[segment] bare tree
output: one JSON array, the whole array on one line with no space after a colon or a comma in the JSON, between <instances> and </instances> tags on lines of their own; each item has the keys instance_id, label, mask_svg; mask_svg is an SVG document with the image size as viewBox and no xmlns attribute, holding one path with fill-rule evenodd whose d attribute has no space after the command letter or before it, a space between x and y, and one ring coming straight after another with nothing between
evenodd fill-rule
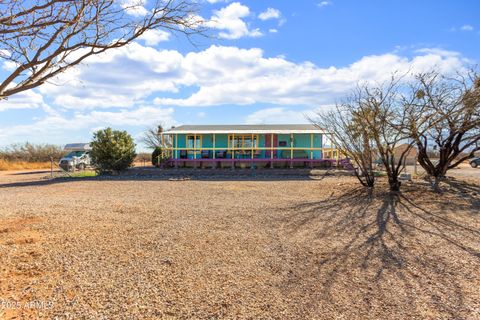
<instances>
[{"instance_id":1,"label":"bare tree","mask_svg":"<svg viewBox=\"0 0 480 320\"><path fill-rule=\"evenodd\" d=\"M440 180L445 177L447 171L454 168L467 159L474 156L475 152L480 151L480 77L472 71L466 75L458 75L454 77L446 77L435 71L417 75L415 85L411 87L416 99L412 103L412 108L417 114L421 111L430 115L426 122L420 123L418 119L413 118L410 134L418 149L418 161L430 176L434 178L433 187L438 190ZM432 159L431 149L435 149L438 153L438 161Z\"/></svg>"},{"instance_id":2,"label":"bare tree","mask_svg":"<svg viewBox=\"0 0 480 320\"><path fill-rule=\"evenodd\" d=\"M144 34L148 30L162 29L189 35L203 32L202 22L195 13L198 9L196 3L185 0L48 0L17 1L0 1L0 60L8 61L12 67L12 71L0 82L0 99L40 86L60 73L82 62L87 57L127 45Z\"/></svg>"},{"instance_id":3,"label":"bare tree","mask_svg":"<svg viewBox=\"0 0 480 320\"><path fill-rule=\"evenodd\" d=\"M375 142L376 151L381 162L385 168L388 179L389 186L391 191L399 191L401 183L399 177L405 166L405 159L410 152L413 146L413 141L409 140L409 133L407 129L410 125L412 116L417 116L412 113L409 107L408 99L401 95L402 89L401 83L403 78L394 75L388 83L384 85L370 86L366 85L358 89L356 94L358 103L358 107L354 114L359 118ZM406 145L403 149L397 148L401 145Z\"/></svg>"},{"instance_id":4,"label":"bare tree","mask_svg":"<svg viewBox=\"0 0 480 320\"><path fill-rule=\"evenodd\" d=\"M140 140L146 147L150 149L163 148L169 146L171 146L171 142L167 136L162 137L162 133L164 132L162 125L158 125L158 126L150 128L147 129L144 133Z\"/></svg>"},{"instance_id":5,"label":"bare tree","mask_svg":"<svg viewBox=\"0 0 480 320\"><path fill-rule=\"evenodd\" d=\"M405 166L405 160L414 145L414 141L410 139L410 128L413 118L417 119L418 123L424 123L428 117L422 114L421 109L413 109L411 105L414 98L404 94L404 89L402 85L403 77L393 76L387 84L371 85L359 85L346 102L337 107L337 110L320 116L319 125L333 133L333 138L348 156L352 157L359 167L364 178L362 185L374 185L374 174L372 166L372 157L377 157L385 168L389 185L391 191L399 191L401 183L399 177ZM398 148L403 144L405 148Z\"/></svg>"},{"instance_id":6,"label":"bare tree","mask_svg":"<svg viewBox=\"0 0 480 320\"><path fill-rule=\"evenodd\" d=\"M335 109L324 112L317 113L316 119L310 118L309 120L318 127L329 132L329 137L336 146L349 158L353 160L355 168L355 175L362 185L366 187L373 187L375 182L375 176L373 168L374 142L362 122L363 121L354 115L358 106L358 102L354 95L351 98L337 105Z\"/></svg>"}]
</instances>

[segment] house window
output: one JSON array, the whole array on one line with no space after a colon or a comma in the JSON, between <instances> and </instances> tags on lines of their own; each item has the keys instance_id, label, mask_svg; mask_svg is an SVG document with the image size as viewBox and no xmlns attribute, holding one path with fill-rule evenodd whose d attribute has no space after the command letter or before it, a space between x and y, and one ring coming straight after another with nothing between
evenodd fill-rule
<instances>
[{"instance_id":1,"label":"house window","mask_svg":"<svg viewBox=\"0 0 480 320\"><path fill-rule=\"evenodd\" d=\"M234 147L235 148L249 148L249 149L258 147L258 135L253 135L253 140L251 134L243 134L239 135L229 135L229 143L228 145L229 149Z\"/></svg>"},{"instance_id":2,"label":"house window","mask_svg":"<svg viewBox=\"0 0 480 320\"><path fill-rule=\"evenodd\" d=\"M201 148L202 144L202 139L200 135L188 135L187 138L187 148L190 149L197 149Z\"/></svg>"}]
</instances>

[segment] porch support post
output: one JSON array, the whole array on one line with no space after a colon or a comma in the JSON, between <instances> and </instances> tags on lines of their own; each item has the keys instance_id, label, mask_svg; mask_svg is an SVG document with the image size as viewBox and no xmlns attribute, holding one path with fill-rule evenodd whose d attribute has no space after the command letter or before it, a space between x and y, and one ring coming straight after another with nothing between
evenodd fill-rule
<instances>
[{"instance_id":1,"label":"porch support post","mask_svg":"<svg viewBox=\"0 0 480 320\"><path fill-rule=\"evenodd\" d=\"M324 135L322 134L320 134L319 137L320 148L319 153L319 159L323 159L324 157Z\"/></svg>"},{"instance_id":2,"label":"porch support post","mask_svg":"<svg viewBox=\"0 0 480 320\"><path fill-rule=\"evenodd\" d=\"M174 152L175 164L175 168L178 168L178 160L177 162L178 156L178 134L175 134L175 147Z\"/></svg>"},{"instance_id":3,"label":"porch support post","mask_svg":"<svg viewBox=\"0 0 480 320\"><path fill-rule=\"evenodd\" d=\"M159 168L160 166L160 159L164 158L166 151L164 147L164 134L162 133L160 133L160 144L161 154L157 158L158 163L157 164Z\"/></svg>"},{"instance_id":4,"label":"porch support post","mask_svg":"<svg viewBox=\"0 0 480 320\"><path fill-rule=\"evenodd\" d=\"M232 170L235 169L235 136L232 132L232 147L231 145L232 149Z\"/></svg>"},{"instance_id":5,"label":"porch support post","mask_svg":"<svg viewBox=\"0 0 480 320\"><path fill-rule=\"evenodd\" d=\"M310 135L310 161L311 159L310 164L310 168L314 167L313 166L312 159L313 161L313 153L314 139L314 135L312 132Z\"/></svg>"},{"instance_id":6,"label":"porch support post","mask_svg":"<svg viewBox=\"0 0 480 320\"><path fill-rule=\"evenodd\" d=\"M217 158L216 157L216 136L214 132L213 134L213 159Z\"/></svg>"},{"instance_id":7,"label":"porch support post","mask_svg":"<svg viewBox=\"0 0 480 320\"><path fill-rule=\"evenodd\" d=\"M197 148L196 141L196 135L194 132L194 140L193 147L194 151L193 152L194 168L195 169L197 168L196 159L197 159L196 156L196 146Z\"/></svg>"},{"instance_id":8,"label":"porch support post","mask_svg":"<svg viewBox=\"0 0 480 320\"><path fill-rule=\"evenodd\" d=\"M252 132L251 137L252 141L251 144L252 142L251 154L251 158L254 159L254 147L255 149L254 142L254 135Z\"/></svg>"},{"instance_id":9,"label":"porch support post","mask_svg":"<svg viewBox=\"0 0 480 320\"><path fill-rule=\"evenodd\" d=\"M314 136L312 132L310 135L310 159L313 159L313 150L314 140Z\"/></svg>"},{"instance_id":10,"label":"porch support post","mask_svg":"<svg viewBox=\"0 0 480 320\"><path fill-rule=\"evenodd\" d=\"M293 168L293 143L294 139L293 137L293 133L291 133L290 136L290 168Z\"/></svg>"},{"instance_id":11,"label":"porch support post","mask_svg":"<svg viewBox=\"0 0 480 320\"><path fill-rule=\"evenodd\" d=\"M334 160L335 159L333 145L331 139L330 141L330 155L331 153L330 159Z\"/></svg>"},{"instance_id":12,"label":"porch support post","mask_svg":"<svg viewBox=\"0 0 480 320\"><path fill-rule=\"evenodd\" d=\"M335 148L336 154L335 153L336 159L336 164L338 170L339 164L339 150L337 146L335 144ZM332 138L331 140L333 141Z\"/></svg>"},{"instance_id":13,"label":"porch support post","mask_svg":"<svg viewBox=\"0 0 480 320\"><path fill-rule=\"evenodd\" d=\"M273 156L274 158L273 151L274 153L273 144L274 141L273 134L272 132L270 135L271 142L270 143L270 155L271 159L270 164L270 168L274 169L273 168Z\"/></svg>"},{"instance_id":14,"label":"porch support post","mask_svg":"<svg viewBox=\"0 0 480 320\"><path fill-rule=\"evenodd\" d=\"M251 157L252 161L249 168L254 169L254 165L253 161L254 157L254 147L255 149L254 140L254 135L252 132L251 137Z\"/></svg>"}]
</instances>

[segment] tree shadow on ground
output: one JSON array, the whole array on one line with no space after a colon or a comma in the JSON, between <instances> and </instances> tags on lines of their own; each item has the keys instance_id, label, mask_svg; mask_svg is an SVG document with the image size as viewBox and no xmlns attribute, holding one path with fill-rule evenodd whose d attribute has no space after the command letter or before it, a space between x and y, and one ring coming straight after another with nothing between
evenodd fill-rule
<instances>
[{"instance_id":1,"label":"tree shadow on ground","mask_svg":"<svg viewBox=\"0 0 480 320\"><path fill-rule=\"evenodd\" d=\"M443 181L448 187L448 192L456 194L458 197L462 198L468 202L472 209L474 209L475 213L480 214L480 185L469 182L462 180L460 180L450 177Z\"/></svg>"},{"instance_id":2,"label":"tree shadow on ground","mask_svg":"<svg viewBox=\"0 0 480 320\"><path fill-rule=\"evenodd\" d=\"M308 313L316 314L314 310L330 310L330 315L351 318L403 318L407 317L460 318L471 316L475 306L478 313L478 293L472 295L469 287L480 282L480 277L476 271L480 266L480 227L471 215L461 212L441 210L447 205L452 207L451 198L448 204L443 203L441 198L425 207L422 200L435 196L433 192L422 190L401 193L373 192L358 188L342 193L333 192L329 197L317 202L298 203L286 209L287 213L275 220L284 239L283 258L291 263L285 266L289 271L280 286L287 295L294 295L295 288L302 287L307 298Z\"/></svg>"}]
</instances>

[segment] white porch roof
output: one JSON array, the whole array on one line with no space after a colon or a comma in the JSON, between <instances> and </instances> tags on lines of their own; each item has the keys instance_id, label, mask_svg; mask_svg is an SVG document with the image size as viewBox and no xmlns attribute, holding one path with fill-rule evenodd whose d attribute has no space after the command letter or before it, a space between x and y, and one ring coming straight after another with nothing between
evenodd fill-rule
<instances>
[{"instance_id":1,"label":"white porch roof","mask_svg":"<svg viewBox=\"0 0 480 320\"><path fill-rule=\"evenodd\" d=\"M238 134L303 134L308 134L312 133L317 134L325 134L325 131L311 124L282 124L278 125L270 124L265 125L185 125L167 130L164 134Z\"/></svg>"}]
</instances>

